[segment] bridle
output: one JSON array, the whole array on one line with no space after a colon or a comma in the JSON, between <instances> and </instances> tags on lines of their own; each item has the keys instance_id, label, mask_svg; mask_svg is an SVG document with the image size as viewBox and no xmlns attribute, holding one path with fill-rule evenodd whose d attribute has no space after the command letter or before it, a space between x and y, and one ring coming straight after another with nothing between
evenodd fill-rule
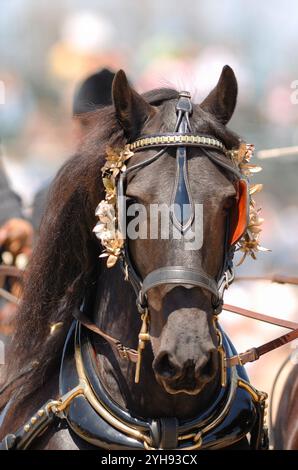
<instances>
[{"instance_id":1,"label":"bridle","mask_svg":"<svg viewBox=\"0 0 298 470\"><path fill-rule=\"evenodd\" d=\"M126 233L124 204L125 198L125 186L128 175L152 163L161 157L169 147L175 147L177 164L176 177L172 199L174 209L171 214L172 223L183 233L187 231L194 219L193 203L188 180L187 161L187 147L200 147L206 156L233 173L238 179L242 179L242 175L235 167L223 162L208 152L208 149L216 150L225 153L226 149L221 141L209 136L191 134L190 116L193 110L189 92L181 92L176 107L177 119L174 132L170 134L158 134L141 137L129 145L129 149L135 153L144 149L162 148L156 154L146 160L128 167L125 172L120 175L117 187L118 202L118 216L120 232ZM142 314L148 306L147 294L150 289L162 284L185 284L200 287L210 292L212 296L212 305L215 313L220 313L224 288L232 281L234 276L231 262L231 256L234 250L225 249L225 257L221 271L216 279L211 278L206 272L196 269L190 269L184 266L168 266L159 268L151 272L143 279L139 276L130 256L127 243L125 243L123 260L124 268L128 274L128 278L134 289L137 297L137 307ZM182 210L175 213L175 208L181 207L186 204L190 209L185 218Z\"/></svg>"},{"instance_id":2,"label":"bridle","mask_svg":"<svg viewBox=\"0 0 298 470\"><path fill-rule=\"evenodd\" d=\"M126 146L135 153L144 149L155 149L159 150L152 157L128 167L125 172L120 174L117 186L118 214L118 224L121 234L126 234L125 210L126 192L126 184L128 175L141 169L157 160L171 147L176 148L176 177L172 197L173 209L171 213L172 224L184 235L191 226L194 219L193 203L188 179L187 160L187 148L192 147L199 147L205 157L209 158L218 165L229 171L247 188L242 175L237 168L223 161L209 151L213 149L226 155L227 151L222 141L210 136L194 134L191 129L190 118L192 111L192 106L190 94L184 91L179 93L176 109L177 118L174 133L147 135ZM184 266L164 266L150 272L142 279L136 269L130 255L127 240L124 244L122 260L122 266L126 276L135 291L137 307L143 322L139 338L138 359L136 373L136 383L139 379L141 353L145 346L145 341L149 340L148 328L149 312L147 293L155 287L165 284L186 285L199 287L208 291L211 295L212 310L215 316L219 314L222 309L224 291L232 282L234 278L233 263L234 245L237 240L233 240L233 245L229 244L229 221L228 219L225 239L224 258L222 266L217 278L213 278L207 273L201 269L191 268ZM245 224L242 224L242 231L238 235L238 239L242 236L246 228L248 213L248 205L246 204ZM183 210L186 205L189 209L185 214ZM181 210L176 210L177 206Z\"/></svg>"}]
</instances>

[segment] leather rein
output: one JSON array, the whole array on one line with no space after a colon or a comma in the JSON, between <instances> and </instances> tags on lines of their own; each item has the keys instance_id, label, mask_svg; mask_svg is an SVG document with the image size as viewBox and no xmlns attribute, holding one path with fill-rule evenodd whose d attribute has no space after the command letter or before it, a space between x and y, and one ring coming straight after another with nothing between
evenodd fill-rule
<instances>
[{"instance_id":1,"label":"leather rein","mask_svg":"<svg viewBox=\"0 0 298 470\"><path fill-rule=\"evenodd\" d=\"M224 304L222 309L242 316L291 330L290 332L283 335L258 347L253 347L244 352L225 359L225 366L229 367L237 365L244 365L249 362L254 362L259 359L262 355L266 354L290 342L298 337L298 323L274 317L250 310L228 304ZM138 351L134 349L125 346L117 339L107 334L95 324L91 322L85 314L77 308L73 314L74 318L82 324L88 329L99 335L109 343L117 352L121 359L126 359L136 364L138 360Z\"/></svg>"}]
</instances>

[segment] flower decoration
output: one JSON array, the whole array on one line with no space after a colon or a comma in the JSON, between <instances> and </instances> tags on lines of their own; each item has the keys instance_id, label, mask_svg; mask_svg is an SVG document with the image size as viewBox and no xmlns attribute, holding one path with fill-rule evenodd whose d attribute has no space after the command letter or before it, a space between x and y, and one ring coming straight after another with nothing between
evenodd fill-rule
<instances>
[{"instance_id":1,"label":"flower decoration","mask_svg":"<svg viewBox=\"0 0 298 470\"><path fill-rule=\"evenodd\" d=\"M102 172L102 179L105 190L105 199L98 204L95 214L99 220L93 230L96 236L101 242L104 249L99 258L107 258L107 267L110 268L114 266L122 253L124 242L121 232L117 229L117 215L116 211L117 195L117 178L121 172L126 171L126 161L133 156L133 153L126 147L122 150L117 151L117 150L109 148L107 150L105 163L101 170Z\"/></svg>"},{"instance_id":2,"label":"flower decoration","mask_svg":"<svg viewBox=\"0 0 298 470\"><path fill-rule=\"evenodd\" d=\"M261 226L264 220L264 219L260 217L261 208L257 208L254 200L252 196L262 190L263 186L262 184L257 184L250 186L249 191L250 198L249 203L249 219L247 229L245 233L238 243L238 250L242 252L243 254L237 265L240 266L249 254L254 259L256 259L256 252L267 252L272 250L270 250L261 246L259 240L260 234L262 230ZM249 163L254 153L254 145L241 142L238 149L229 151L228 155L239 169L242 175L247 179L251 176L261 171L262 167Z\"/></svg>"}]
</instances>

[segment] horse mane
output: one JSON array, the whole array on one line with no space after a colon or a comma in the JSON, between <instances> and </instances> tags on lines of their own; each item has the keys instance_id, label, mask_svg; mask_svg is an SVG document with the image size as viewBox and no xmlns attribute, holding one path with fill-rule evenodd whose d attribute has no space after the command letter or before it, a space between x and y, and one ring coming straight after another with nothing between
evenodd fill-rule
<instances>
[{"instance_id":1,"label":"horse mane","mask_svg":"<svg viewBox=\"0 0 298 470\"><path fill-rule=\"evenodd\" d=\"M98 258L101 248L92 231L96 221L94 213L98 202L104 198L104 189L101 177L101 167L103 166L107 147L122 148L127 142L122 129L116 118L113 105L88 113L88 120L92 114L93 127L86 137L78 153L67 161L59 171L52 185L48 199L47 208L41 223L39 239L33 253L26 276L22 301L16 319L15 331L8 356L7 372L0 396L0 409L7 403L13 392L15 401L23 400L39 389L58 368L65 339L73 318L73 309L80 304L87 288L94 277L95 268L99 267ZM202 130L212 131L215 136L223 140L229 148L238 141L238 137L219 123L207 113L203 113ZM152 105L159 106L178 98L177 90L163 88L145 93L143 97ZM167 105L163 109L165 122L168 115Z\"/></svg>"},{"instance_id":2,"label":"horse mane","mask_svg":"<svg viewBox=\"0 0 298 470\"><path fill-rule=\"evenodd\" d=\"M5 405L12 393L16 393L16 400L27 397L45 383L50 375L58 366L64 342L72 320L73 309L80 304L85 291L93 276L100 252L100 245L91 231L96 222L95 209L99 201L104 198L104 190L101 177L101 167L103 166L107 147L122 148L126 142L123 131L116 119L113 105L88 113L88 120L91 114L94 125L77 153L65 163L59 171L50 189L46 210L41 223L39 239L32 255L26 276L22 301L17 314L14 334L8 355L7 370L2 393L0 388L0 409ZM177 98L177 91L168 89L160 89L145 94L144 98L153 105L158 106L164 101Z\"/></svg>"}]
</instances>

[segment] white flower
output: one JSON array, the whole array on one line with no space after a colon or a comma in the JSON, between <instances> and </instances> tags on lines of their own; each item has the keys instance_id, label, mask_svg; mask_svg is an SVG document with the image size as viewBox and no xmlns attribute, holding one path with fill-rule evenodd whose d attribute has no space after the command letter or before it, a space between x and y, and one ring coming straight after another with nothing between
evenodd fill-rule
<instances>
[{"instance_id":1,"label":"white flower","mask_svg":"<svg viewBox=\"0 0 298 470\"><path fill-rule=\"evenodd\" d=\"M95 234L99 234L102 233L105 229L106 231L106 224L100 222L99 221L93 229L93 231Z\"/></svg>"},{"instance_id":2,"label":"white flower","mask_svg":"<svg viewBox=\"0 0 298 470\"><path fill-rule=\"evenodd\" d=\"M115 210L112 204L109 203L104 200L102 200L98 205L95 212L95 215L98 216L101 221L105 221L102 219L106 219L111 221L112 220L115 218Z\"/></svg>"},{"instance_id":3,"label":"white flower","mask_svg":"<svg viewBox=\"0 0 298 470\"><path fill-rule=\"evenodd\" d=\"M113 230L105 230L100 234L100 238L102 242L113 240L115 239L115 231Z\"/></svg>"}]
</instances>

